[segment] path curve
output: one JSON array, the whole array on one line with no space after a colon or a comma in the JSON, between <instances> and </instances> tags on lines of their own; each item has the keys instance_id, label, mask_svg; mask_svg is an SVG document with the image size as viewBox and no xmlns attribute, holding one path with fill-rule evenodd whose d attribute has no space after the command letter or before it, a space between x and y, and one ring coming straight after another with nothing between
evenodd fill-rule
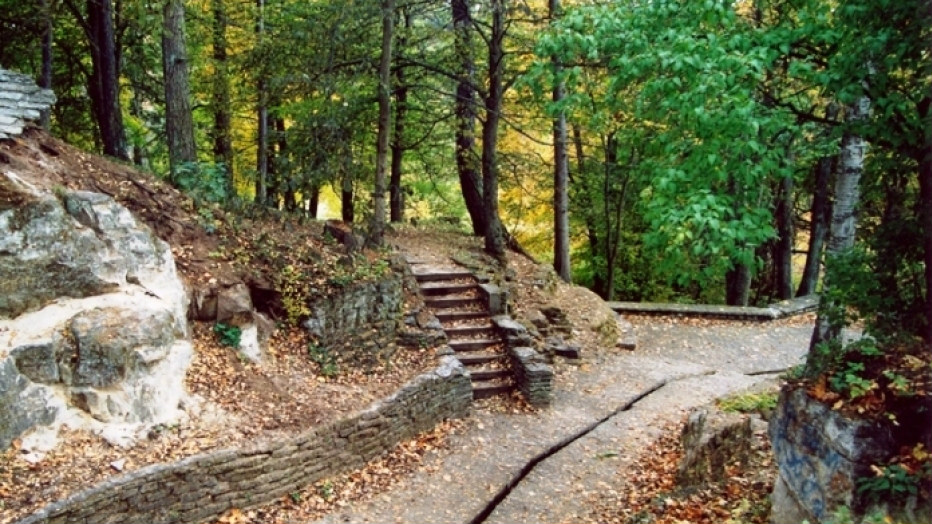
<instances>
[{"instance_id":1,"label":"path curve","mask_svg":"<svg viewBox=\"0 0 932 524\"><path fill-rule=\"evenodd\" d=\"M617 469L633 462L643 447L658 437L666 423L681 419L686 410L775 378L772 373L801 363L812 329L810 325L769 325L723 324L703 327L680 323L647 321L638 327L638 349L633 352L618 352L591 357L579 367L559 363L553 406L531 415L475 411L463 430L450 437L449 449L428 456L423 467L394 488L356 506L342 508L318 521L323 524L352 523L498 523L529 522L545 523L571 521L586 511L584 504L592 491L618 489Z\"/></svg>"}]
</instances>

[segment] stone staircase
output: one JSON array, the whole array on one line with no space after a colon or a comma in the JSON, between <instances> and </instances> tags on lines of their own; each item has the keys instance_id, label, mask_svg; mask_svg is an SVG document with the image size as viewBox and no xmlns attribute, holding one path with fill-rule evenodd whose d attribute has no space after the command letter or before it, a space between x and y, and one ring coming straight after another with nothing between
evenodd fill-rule
<instances>
[{"instance_id":1,"label":"stone staircase","mask_svg":"<svg viewBox=\"0 0 932 524\"><path fill-rule=\"evenodd\" d=\"M450 348L471 374L474 400L511 392L516 388L508 360L505 352L505 344L492 321L487 299L473 274L467 270L458 266L423 263L413 260L408 261L428 308L442 324Z\"/></svg>"}]
</instances>

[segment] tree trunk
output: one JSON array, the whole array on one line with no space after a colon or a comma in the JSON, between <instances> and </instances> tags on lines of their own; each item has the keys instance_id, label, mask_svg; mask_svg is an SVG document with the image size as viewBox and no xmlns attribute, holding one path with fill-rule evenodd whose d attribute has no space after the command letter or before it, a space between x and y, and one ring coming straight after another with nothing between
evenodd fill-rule
<instances>
[{"instance_id":1,"label":"tree trunk","mask_svg":"<svg viewBox=\"0 0 932 524\"><path fill-rule=\"evenodd\" d=\"M354 210L354 173L352 165L352 159L351 152L347 146L347 150L344 156L344 171L341 183L341 217L344 222L349 223L354 222L355 215Z\"/></svg>"},{"instance_id":2,"label":"tree trunk","mask_svg":"<svg viewBox=\"0 0 932 524\"><path fill-rule=\"evenodd\" d=\"M749 266L745 264L735 264L734 268L730 270L726 274L726 304L734 306L747 306L749 301L751 283L752 279L751 270Z\"/></svg>"},{"instance_id":3,"label":"tree trunk","mask_svg":"<svg viewBox=\"0 0 932 524\"><path fill-rule=\"evenodd\" d=\"M788 175L781 180L779 186L776 197L775 214L778 237L773 245L773 259L775 274L776 293L780 300L786 300L793 297L792 277L792 263L793 247L795 242L794 227L794 210L793 201L794 185L792 175Z\"/></svg>"},{"instance_id":4,"label":"tree trunk","mask_svg":"<svg viewBox=\"0 0 932 524\"><path fill-rule=\"evenodd\" d=\"M173 180L180 166L186 163L194 163L197 159L188 78L186 45L184 31L184 5L182 0L167 0L164 7L163 16L162 55L166 104L166 131L167 135L171 176Z\"/></svg>"},{"instance_id":5,"label":"tree trunk","mask_svg":"<svg viewBox=\"0 0 932 524\"><path fill-rule=\"evenodd\" d=\"M401 180L402 176L402 165L404 150L404 130L407 106L408 87L405 83L405 72L402 66L395 67L396 99L394 125L391 143L391 162L389 187L390 191L390 222L398 223L403 221L404 203ZM407 9L403 9L401 19L403 23L403 28L399 35L398 49L403 51L407 44L407 33L410 23L410 15Z\"/></svg>"},{"instance_id":6,"label":"tree trunk","mask_svg":"<svg viewBox=\"0 0 932 524\"><path fill-rule=\"evenodd\" d=\"M308 216L312 219L316 219L318 214L320 188L318 185L314 185L309 189L308 202Z\"/></svg>"},{"instance_id":7,"label":"tree trunk","mask_svg":"<svg viewBox=\"0 0 932 524\"><path fill-rule=\"evenodd\" d=\"M276 171L278 175L277 182L277 192L282 198L284 209L290 212L296 211L297 206L295 182L293 178L294 175L290 168L287 137L285 119L281 117L274 117L273 121L275 129L277 147L276 166Z\"/></svg>"},{"instance_id":8,"label":"tree trunk","mask_svg":"<svg viewBox=\"0 0 932 524\"><path fill-rule=\"evenodd\" d=\"M255 188L255 202L260 205L267 205L268 199L268 171L269 167L268 150L268 95L264 72L260 72L256 87L258 100L257 105L257 119L258 123L257 136L257 170ZM258 17L256 27L257 39L261 45L264 32L264 12L265 0L257 0Z\"/></svg>"},{"instance_id":9,"label":"tree trunk","mask_svg":"<svg viewBox=\"0 0 932 524\"><path fill-rule=\"evenodd\" d=\"M831 183L831 175L834 170L836 158L833 156L820 158L815 168L815 174L814 189L810 214L811 226L806 262L796 296L800 297L815 293L817 288L820 272L823 247L828 230L828 225L831 218L831 204L829 198L829 190Z\"/></svg>"},{"instance_id":10,"label":"tree trunk","mask_svg":"<svg viewBox=\"0 0 932 524\"><path fill-rule=\"evenodd\" d=\"M815 177L810 215L810 235L805 265L796 296L800 297L815 293L817 288L822 261L822 253L832 213L830 197L831 179L836 166L837 156L833 155L819 159L815 168ZM833 103L828 106L826 113L826 118L833 120L837 118L838 112L838 106Z\"/></svg>"},{"instance_id":11,"label":"tree trunk","mask_svg":"<svg viewBox=\"0 0 932 524\"><path fill-rule=\"evenodd\" d=\"M126 145L119 95L119 84L112 5L110 0L87 0L87 21L92 63L90 94L93 112L97 121L104 154L123 160L129 160Z\"/></svg>"},{"instance_id":12,"label":"tree trunk","mask_svg":"<svg viewBox=\"0 0 932 524\"><path fill-rule=\"evenodd\" d=\"M919 217L922 234L924 259L925 297L924 306L926 323L920 333L927 343L932 343L932 120L932 111L926 103L926 114L922 119L925 123L924 130L925 134L922 152L922 157L919 162L919 175L920 199Z\"/></svg>"},{"instance_id":13,"label":"tree trunk","mask_svg":"<svg viewBox=\"0 0 932 524\"><path fill-rule=\"evenodd\" d=\"M571 282L571 270L569 250L568 189L567 126L565 112L561 109L555 117L553 123L554 151L554 195L553 199L554 225L554 268L557 274L566 282ZM559 78L562 67L560 61L554 56L551 61L556 81L553 90L552 96L554 104L559 104L564 98L564 84ZM560 0L549 0L549 13L552 24L561 13Z\"/></svg>"},{"instance_id":14,"label":"tree trunk","mask_svg":"<svg viewBox=\"0 0 932 524\"><path fill-rule=\"evenodd\" d=\"M843 134L838 165L839 170L836 179L830 230L826 252L828 258L842 254L854 245L857 223L857 211L860 195L859 184L867 148L866 140L848 130ZM836 339L843 327L832 321L837 315L836 309L844 305L834 303L827 291L831 287L830 274L824 277L819 311L811 339L809 353L810 357L816 353L816 345ZM870 100L863 96L856 104L848 108L847 120L849 124L855 124L867 118L870 110Z\"/></svg>"},{"instance_id":15,"label":"tree trunk","mask_svg":"<svg viewBox=\"0 0 932 524\"><path fill-rule=\"evenodd\" d=\"M452 0L451 4L454 33L454 53L457 58L457 76L456 97L454 112L456 118L455 129L455 151L457 170L464 201L472 223L473 233L477 236L485 236L487 229L487 221L484 209L482 182L475 152L476 94L475 83L475 67L472 53L471 32L472 21L470 13L471 0Z\"/></svg>"},{"instance_id":16,"label":"tree trunk","mask_svg":"<svg viewBox=\"0 0 932 524\"><path fill-rule=\"evenodd\" d=\"M47 89L52 89L53 44L53 19L49 4L49 0L41 0L42 15L44 19L44 25L42 37L41 52L42 59L41 72L39 80L39 87ZM49 107L40 112L40 126L47 131L50 129L50 121L51 111Z\"/></svg>"},{"instance_id":17,"label":"tree trunk","mask_svg":"<svg viewBox=\"0 0 932 524\"><path fill-rule=\"evenodd\" d=\"M601 268L595 264L600 255L601 244L588 187L580 180L585 174L585 157L581 130L579 126L574 124L572 128L573 132L573 140L577 166L576 171L579 190L577 193L580 207L583 211L585 219L590 261L593 267L593 277L592 290L607 300L606 283Z\"/></svg>"},{"instance_id":18,"label":"tree trunk","mask_svg":"<svg viewBox=\"0 0 932 524\"><path fill-rule=\"evenodd\" d=\"M482 169L483 198L487 227L485 238L485 250L500 260L505 260L505 237L498 210L498 185L497 144L503 92L504 47L505 25L505 0L491 0L492 26L488 44L489 59L488 66L488 92L485 102L485 120L483 124L481 165Z\"/></svg>"},{"instance_id":19,"label":"tree trunk","mask_svg":"<svg viewBox=\"0 0 932 524\"><path fill-rule=\"evenodd\" d=\"M227 48L228 43L226 34L227 24L227 17L225 7L225 0L212 0L211 4L212 16L212 42L215 73L213 79L212 101L213 123L212 141L215 162L223 165L227 179L228 192L231 196L235 193L233 166L233 159L231 112L231 101L229 79Z\"/></svg>"},{"instance_id":20,"label":"tree trunk","mask_svg":"<svg viewBox=\"0 0 932 524\"><path fill-rule=\"evenodd\" d=\"M384 233L386 218L385 200L386 186L386 177L388 170L388 158L391 129L391 71L394 10L395 0L382 0L381 4L382 14L382 41L379 71L378 97L379 109L376 156L376 172L373 197L374 208L370 223L370 229L367 243L372 247L381 247L384 243Z\"/></svg>"}]
</instances>

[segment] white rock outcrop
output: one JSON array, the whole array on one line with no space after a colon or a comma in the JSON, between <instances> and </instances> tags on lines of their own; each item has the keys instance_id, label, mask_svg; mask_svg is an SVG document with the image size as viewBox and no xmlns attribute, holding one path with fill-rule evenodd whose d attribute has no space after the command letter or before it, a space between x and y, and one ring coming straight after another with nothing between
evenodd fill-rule
<instances>
[{"instance_id":1,"label":"white rock outcrop","mask_svg":"<svg viewBox=\"0 0 932 524\"><path fill-rule=\"evenodd\" d=\"M192 347L187 338L187 296L169 247L109 196L96 193L40 190L14 174L0 170L0 450L32 429L68 424L111 433L115 426L138 427L174 421L180 416L179 405L185 398L184 375L192 357Z\"/></svg>"}]
</instances>

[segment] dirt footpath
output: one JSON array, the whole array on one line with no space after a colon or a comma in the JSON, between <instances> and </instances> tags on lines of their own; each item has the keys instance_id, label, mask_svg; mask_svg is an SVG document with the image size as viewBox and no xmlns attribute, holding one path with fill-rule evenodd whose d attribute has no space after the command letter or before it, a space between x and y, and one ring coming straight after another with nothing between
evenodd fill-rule
<instances>
[{"instance_id":1,"label":"dirt footpath","mask_svg":"<svg viewBox=\"0 0 932 524\"><path fill-rule=\"evenodd\" d=\"M585 359L579 367L559 363L553 406L530 415L475 410L465 429L451 437L449 449L428 457L426 467L410 476L396 488L357 506L344 508L321 519L320 523L509 523L520 522L553 523L572 521L585 510L584 503L593 491L623 490L616 478L617 469L633 461L645 444L655 439L668 422L681 419L686 410L775 378L775 373L800 363L808 346L811 323L703 324L645 319L637 322L638 350L631 352L608 352Z\"/></svg>"}]
</instances>

